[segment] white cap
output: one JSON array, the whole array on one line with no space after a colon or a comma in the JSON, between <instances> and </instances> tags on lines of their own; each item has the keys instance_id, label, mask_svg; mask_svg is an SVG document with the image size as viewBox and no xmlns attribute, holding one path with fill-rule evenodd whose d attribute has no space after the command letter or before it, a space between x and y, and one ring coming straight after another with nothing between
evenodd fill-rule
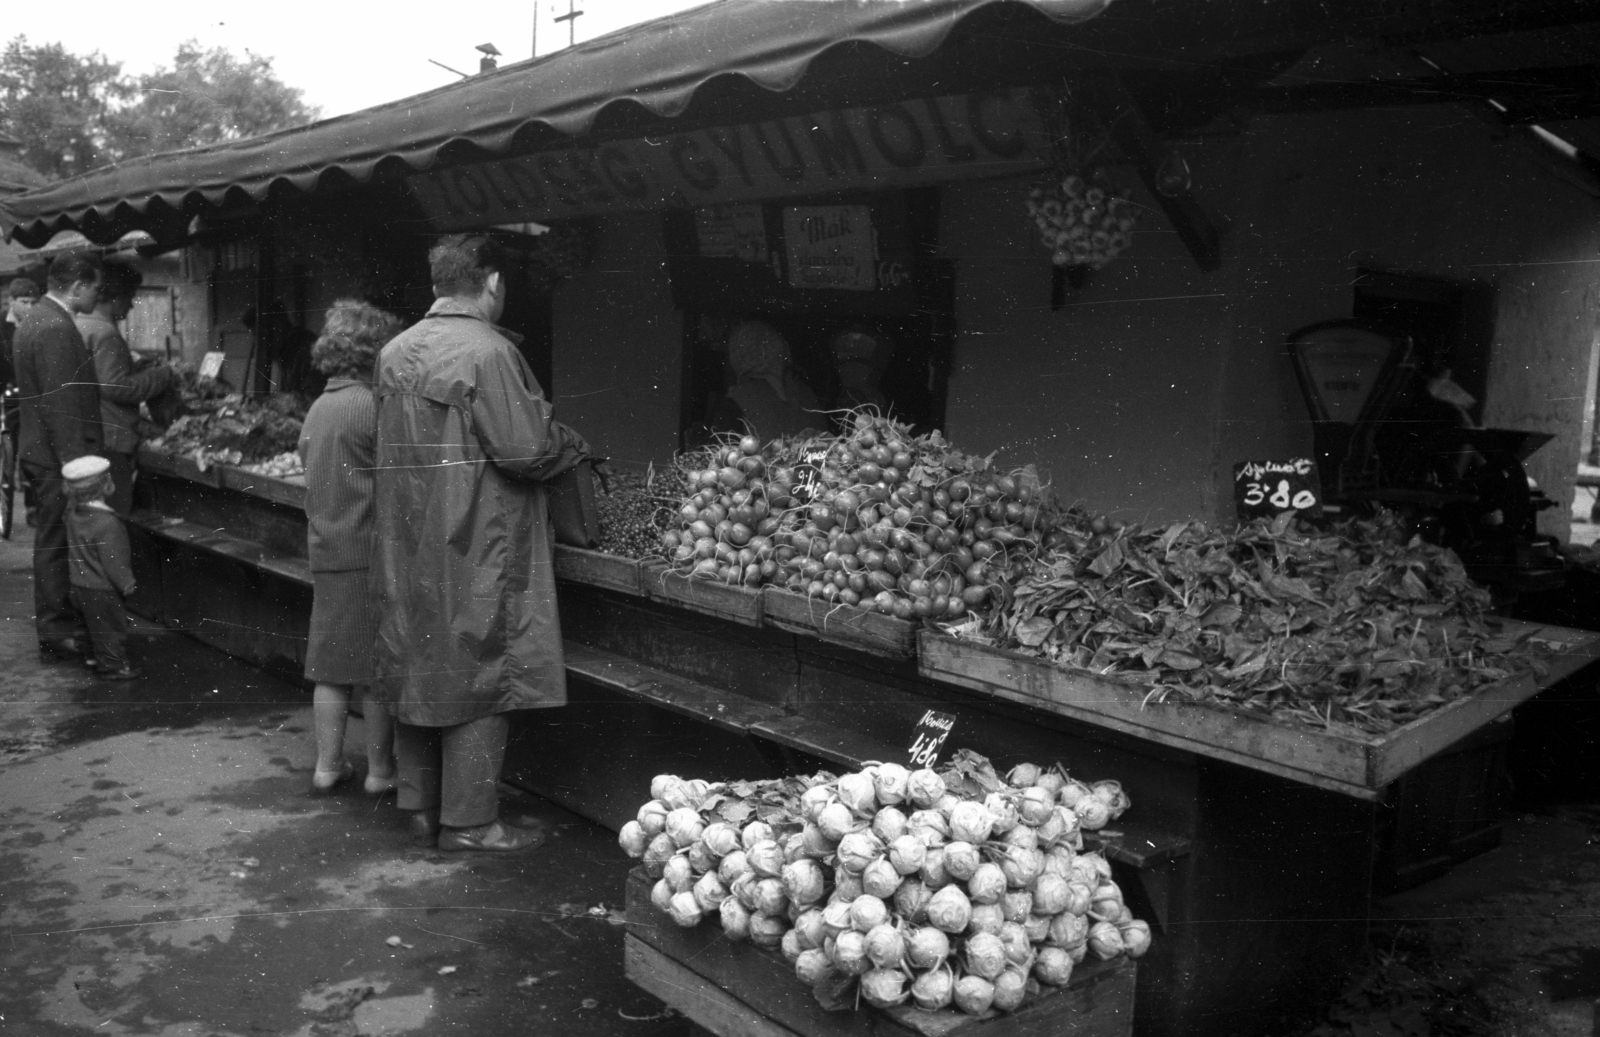
<instances>
[{"instance_id":1,"label":"white cap","mask_svg":"<svg viewBox=\"0 0 1600 1037\"><path fill-rule=\"evenodd\" d=\"M65 481L71 483L86 481L97 478L109 472L110 463L106 458L94 455L85 455L69 461L62 466L62 476Z\"/></svg>"}]
</instances>

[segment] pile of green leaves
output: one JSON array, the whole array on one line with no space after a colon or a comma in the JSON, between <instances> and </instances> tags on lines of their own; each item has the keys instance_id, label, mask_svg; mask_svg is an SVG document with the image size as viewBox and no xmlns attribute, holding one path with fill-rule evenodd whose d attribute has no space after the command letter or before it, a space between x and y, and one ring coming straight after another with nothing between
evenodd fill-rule
<instances>
[{"instance_id":1,"label":"pile of green leaves","mask_svg":"<svg viewBox=\"0 0 1600 1037\"><path fill-rule=\"evenodd\" d=\"M297 450L306 407L293 393L254 396L218 391L214 383L201 383L182 371L180 387L186 412L145 444L156 451L189 458L203 469L213 464L257 464Z\"/></svg>"},{"instance_id":2,"label":"pile of green leaves","mask_svg":"<svg viewBox=\"0 0 1600 1037\"><path fill-rule=\"evenodd\" d=\"M1161 529L1126 528L1076 538L1072 547L1041 556L1004 607L949 629L956 635L1043 657L1060 665L1147 685L1153 698L1229 705L1322 728L1380 734L1525 666L1541 667L1525 640L1499 632L1486 620L1489 594L1471 581L1453 552L1402 535L1390 517L1352 521L1321 531L1285 515L1224 532L1182 521Z\"/></svg>"}]
</instances>

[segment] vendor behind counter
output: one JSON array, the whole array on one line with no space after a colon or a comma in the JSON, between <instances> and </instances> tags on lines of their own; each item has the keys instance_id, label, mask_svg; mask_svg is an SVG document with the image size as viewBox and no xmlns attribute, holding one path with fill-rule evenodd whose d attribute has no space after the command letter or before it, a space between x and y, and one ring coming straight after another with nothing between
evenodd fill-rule
<instances>
[{"instance_id":1,"label":"vendor behind counter","mask_svg":"<svg viewBox=\"0 0 1600 1037\"><path fill-rule=\"evenodd\" d=\"M689 392L691 411L705 417L684 432L687 447L704 446L720 433L744 433L747 420L763 441L809 429L838 431L849 410L867 405L925 432L934 427L936 409L931 395L928 349L916 347L917 329L894 321L842 319L812 313L753 318L702 317Z\"/></svg>"}]
</instances>

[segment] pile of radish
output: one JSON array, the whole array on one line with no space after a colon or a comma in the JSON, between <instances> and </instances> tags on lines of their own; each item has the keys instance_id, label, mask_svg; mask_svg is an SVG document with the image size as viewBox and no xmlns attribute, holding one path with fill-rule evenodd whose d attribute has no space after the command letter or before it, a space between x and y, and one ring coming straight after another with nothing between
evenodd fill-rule
<instances>
[{"instance_id":1,"label":"pile of radish","mask_svg":"<svg viewBox=\"0 0 1600 1037\"><path fill-rule=\"evenodd\" d=\"M692 492L679 509L677 527L663 535L662 550L674 566L695 576L753 587L776 585L829 602L864 607L905 619L953 620L998 601L1009 600L1010 590L1042 549L1073 544L1066 526L1088 528L1089 518L1058 507L1031 467L1003 473L987 458L967 455L951 447L938 432L915 437L906 426L867 410L854 414L849 434L766 445L750 436L689 456L687 480Z\"/></svg>"}]
</instances>

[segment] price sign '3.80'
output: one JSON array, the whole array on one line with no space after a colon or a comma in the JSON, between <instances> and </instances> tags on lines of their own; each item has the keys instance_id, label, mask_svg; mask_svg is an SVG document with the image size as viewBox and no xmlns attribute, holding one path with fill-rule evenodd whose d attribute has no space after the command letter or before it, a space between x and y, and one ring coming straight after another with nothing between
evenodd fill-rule
<instances>
[{"instance_id":1,"label":"price sign '3.80'","mask_svg":"<svg viewBox=\"0 0 1600 1037\"><path fill-rule=\"evenodd\" d=\"M1234 485L1237 516L1241 522L1260 517L1271 517L1285 511L1304 512L1314 516L1321 513L1321 490L1316 464L1309 458L1296 458L1280 461L1254 461L1240 462L1234 466Z\"/></svg>"}]
</instances>

